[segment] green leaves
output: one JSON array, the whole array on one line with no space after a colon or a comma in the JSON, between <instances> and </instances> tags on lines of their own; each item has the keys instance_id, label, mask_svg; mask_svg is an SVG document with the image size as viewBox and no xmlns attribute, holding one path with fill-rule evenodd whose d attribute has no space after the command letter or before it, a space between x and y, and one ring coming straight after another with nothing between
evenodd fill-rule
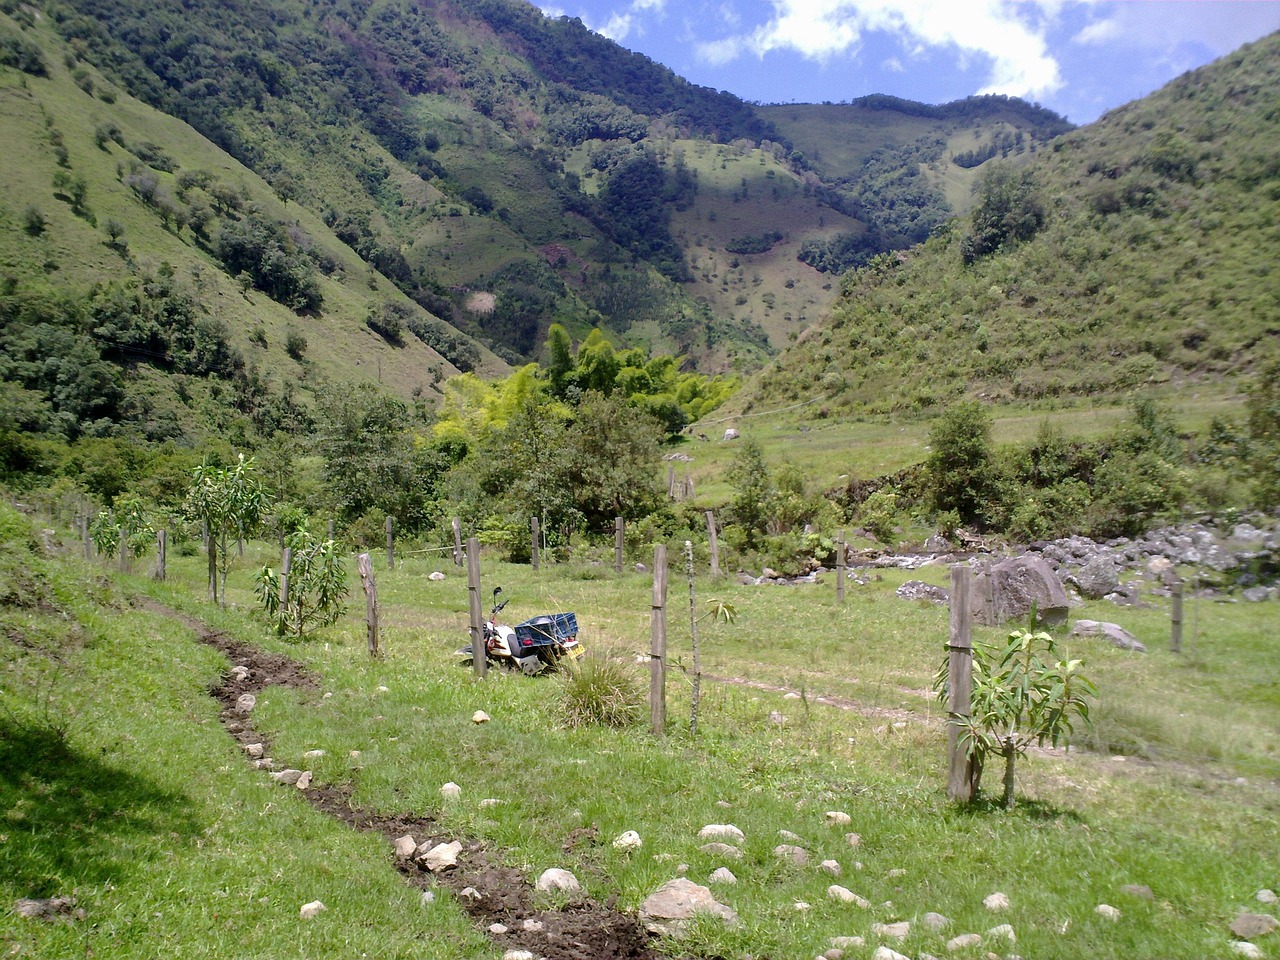
<instances>
[{"instance_id":1,"label":"green leaves","mask_svg":"<svg viewBox=\"0 0 1280 960\"><path fill-rule=\"evenodd\" d=\"M286 595L282 595L283 569L279 572L265 565L254 578L255 593L280 635L298 638L311 631L335 623L345 612L345 600L348 590L343 557L332 540L319 541L306 531L298 531L289 537L290 565Z\"/></svg>"}]
</instances>

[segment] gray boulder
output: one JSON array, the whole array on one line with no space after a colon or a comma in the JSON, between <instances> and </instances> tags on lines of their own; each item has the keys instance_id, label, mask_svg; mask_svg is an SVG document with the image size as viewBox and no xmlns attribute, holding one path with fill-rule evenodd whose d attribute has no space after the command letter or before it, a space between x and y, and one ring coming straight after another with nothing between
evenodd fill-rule
<instances>
[{"instance_id":1,"label":"gray boulder","mask_svg":"<svg viewBox=\"0 0 1280 960\"><path fill-rule=\"evenodd\" d=\"M921 600L940 605L946 605L949 601L949 594L947 590L919 580L911 580L904 583L894 591L898 597L908 600Z\"/></svg>"},{"instance_id":2,"label":"gray boulder","mask_svg":"<svg viewBox=\"0 0 1280 960\"><path fill-rule=\"evenodd\" d=\"M1109 557L1098 553L1088 560L1084 566L1072 579L1082 595L1090 599L1100 599L1116 591L1121 586L1115 565Z\"/></svg>"},{"instance_id":3,"label":"gray boulder","mask_svg":"<svg viewBox=\"0 0 1280 960\"><path fill-rule=\"evenodd\" d=\"M1076 621L1071 630L1071 636L1099 636L1108 640L1114 645L1122 649L1138 652L1145 652L1145 646L1137 638L1122 627L1114 623L1082 619Z\"/></svg>"},{"instance_id":4,"label":"gray boulder","mask_svg":"<svg viewBox=\"0 0 1280 960\"><path fill-rule=\"evenodd\" d=\"M1062 584L1046 561L1039 556L1025 555L1003 560L978 571L974 579L974 619L985 625L997 625L1026 617L1034 604L1040 624L1048 626L1060 625L1068 619L1069 600Z\"/></svg>"}]
</instances>

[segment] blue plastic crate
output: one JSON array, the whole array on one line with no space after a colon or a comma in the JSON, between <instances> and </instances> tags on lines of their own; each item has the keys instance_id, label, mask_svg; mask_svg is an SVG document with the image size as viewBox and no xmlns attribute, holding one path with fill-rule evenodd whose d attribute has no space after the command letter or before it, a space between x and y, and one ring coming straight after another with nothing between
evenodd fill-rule
<instances>
[{"instance_id":1,"label":"blue plastic crate","mask_svg":"<svg viewBox=\"0 0 1280 960\"><path fill-rule=\"evenodd\" d=\"M578 628L575 612L569 612L535 617L515 625L514 629L519 647L524 649L551 645L558 642L564 643L576 637Z\"/></svg>"}]
</instances>

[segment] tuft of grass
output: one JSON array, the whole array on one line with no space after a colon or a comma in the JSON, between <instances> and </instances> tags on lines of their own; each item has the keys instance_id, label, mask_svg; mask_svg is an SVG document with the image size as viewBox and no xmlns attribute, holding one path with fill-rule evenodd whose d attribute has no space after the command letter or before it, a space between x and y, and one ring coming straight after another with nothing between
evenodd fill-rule
<instances>
[{"instance_id":1,"label":"tuft of grass","mask_svg":"<svg viewBox=\"0 0 1280 960\"><path fill-rule=\"evenodd\" d=\"M592 652L565 669L559 693L559 700L565 720L571 728L592 724L623 728L638 724L642 719L646 700L645 692L631 667L624 661L605 652Z\"/></svg>"}]
</instances>

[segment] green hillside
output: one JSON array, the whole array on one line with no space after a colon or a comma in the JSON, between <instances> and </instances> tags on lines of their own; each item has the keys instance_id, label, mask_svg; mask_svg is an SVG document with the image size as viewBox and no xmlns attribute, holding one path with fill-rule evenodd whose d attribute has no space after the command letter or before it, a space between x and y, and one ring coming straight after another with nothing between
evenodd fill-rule
<instances>
[{"instance_id":1,"label":"green hillside","mask_svg":"<svg viewBox=\"0 0 1280 960\"><path fill-rule=\"evenodd\" d=\"M1273 226L1280 214L1280 165L1274 150L1280 113L1275 109L1280 36L1271 36L1175 81L1150 97L1113 111L1089 127L1062 136L1022 164L988 165L969 216L952 223L918 249L878 258L867 268L844 276L839 302L827 320L811 328L741 399L743 407L824 396L824 411L928 411L966 395L991 401L1115 395L1137 389L1218 391L1257 368L1259 359L1275 347L1280 306L1271 276L1280 249Z\"/></svg>"}]
</instances>

